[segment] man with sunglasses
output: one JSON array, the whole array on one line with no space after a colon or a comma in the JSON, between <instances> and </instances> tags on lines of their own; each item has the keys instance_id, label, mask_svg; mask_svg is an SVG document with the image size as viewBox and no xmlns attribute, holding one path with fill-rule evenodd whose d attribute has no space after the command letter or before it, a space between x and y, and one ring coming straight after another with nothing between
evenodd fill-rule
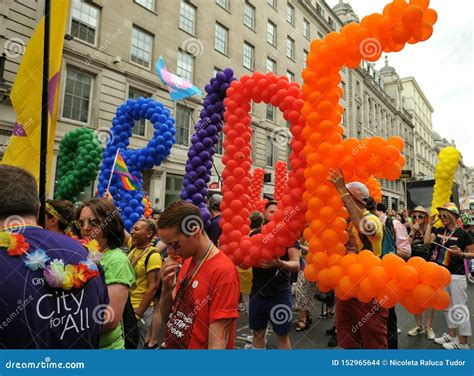
<instances>
[{"instance_id":1,"label":"man with sunglasses","mask_svg":"<svg viewBox=\"0 0 474 376\"><path fill-rule=\"evenodd\" d=\"M437 208L443 227L433 230L432 239L433 256L437 263L447 268L451 274L451 281L447 288L450 298L450 306L444 312L448 328L448 333L444 333L443 337L436 338L435 342L442 345L446 349L469 349L468 341L468 337L472 335L470 320L470 315L467 303L467 286L465 264L465 253L474 252L474 246L471 238L469 234L457 225L457 221L460 216L459 210L454 203L448 202L442 207ZM457 317L461 314L464 319L460 320Z\"/></svg>"},{"instance_id":2,"label":"man with sunglasses","mask_svg":"<svg viewBox=\"0 0 474 376\"><path fill-rule=\"evenodd\" d=\"M239 276L235 266L226 255L217 248L205 232L200 209L191 203L180 201L170 205L161 215L158 225L160 238L168 247L168 257L162 267L162 289L160 308L165 325L164 348L169 349L225 349L234 347L234 341L236 320L239 316L238 307L240 293ZM175 276L178 265L176 255L185 260L175 283Z\"/></svg>"}]
</instances>

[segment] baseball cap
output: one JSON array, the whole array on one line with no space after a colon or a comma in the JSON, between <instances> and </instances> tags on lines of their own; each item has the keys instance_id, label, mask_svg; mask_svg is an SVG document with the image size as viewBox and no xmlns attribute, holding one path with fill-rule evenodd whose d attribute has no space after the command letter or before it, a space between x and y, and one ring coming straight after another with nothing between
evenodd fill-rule
<instances>
[{"instance_id":1,"label":"baseball cap","mask_svg":"<svg viewBox=\"0 0 474 376\"><path fill-rule=\"evenodd\" d=\"M365 203L370 196L368 188L362 183L358 182L352 182L345 185L347 189L351 195L353 197L358 201L364 203Z\"/></svg>"},{"instance_id":2,"label":"baseball cap","mask_svg":"<svg viewBox=\"0 0 474 376\"><path fill-rule=\"evenodd\" d=\"M441 210L445 210L449 211L455 215L456 217L460 217L460 212L456 205L454 203L450 202L447 203L442 206L444 207L439 207L437 208L438 212Z\"/></svg>"},{"instance_id":3,"label":"baseball cap","mask_svg":"<svg viewBox=\"0 0 474 376\"><path fill-rule=\"evenodd\" d=\"M220 205L222 201L223 197L221 194L213 194L209 199L209 204L208 202L209 208L210 208L214 210L219 210L220 212Z\"/></svg>"}]
</instances>

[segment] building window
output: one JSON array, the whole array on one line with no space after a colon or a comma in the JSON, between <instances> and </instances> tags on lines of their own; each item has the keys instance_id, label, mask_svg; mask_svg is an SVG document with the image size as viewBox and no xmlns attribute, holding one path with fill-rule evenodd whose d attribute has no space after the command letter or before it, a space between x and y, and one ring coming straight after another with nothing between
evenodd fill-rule
<instances>
[{"instance_id":1,"label":"building window","mask_svg":"<svg viewBox=\"0 0 474 376\"><path fill-rule=\"evenodd\" d=\"M166 208L173 203L180 200L180 193L182 188L183 182L183 176L166 173L166 179L165 208Z\"/></svg>"},{"instance_id":2,"label":"building window","mask_svg":"<svg viewBox=\"0 0 474 376\"><path fill-rule=\"evenodd\" d=\"M318 38L321 39L325 38L324 37L322 33L318 31L317 35L318 33Z\"/></svg>"},{"instance_id":3,"label":"building window","mask_svg":"<svg viewBox=\"0 0 474 376\"><path fill-rule=\"evenodd\" d=\"M244 12L244 25L253 30L255 27L255 7L249 3L247 2L245 3Z\"/></svg>"},{"instance_id":4,"label":"building window","mask_svg":"<svg viewBox=\"0 0 474 376\"><path fill-rule=\"evenodd\" d=\"M275 108L269 103L270 104L266 104L266 120L273 122L275 122Z\"/></svg>"},{"instance_id":5,"label":"building window","mask_svg":"<svg viewBox=\"0 0 474 376\"><path fill-rule=\"evenodd\" d=\"M286 47L286 51L287 57L294 60L294 54L295 44L294 40L290 37L288 35L287 40Z\"/></svg>"},{"instance_id":6,"label":"building window","mask_svg":"<svg viewBox=\"0 0 474 376\"><path fill-rule=\"evenodd\" d=\"M267 4L276 9L276 1L278 0L267 0Z\"/></svg>"},{"instance_id":7,"label":"building window","mask_svg":"<svg viewBox=\"0 0 474 376\"><path fill-rule=\"evenodd\" d=\"M228 38L228 29L218 23L216 23L215 30L215 50L222 53L223 54L227 54Z\"/></svg>"},{"instance_id":8,"label":"building window","mask_svg":"<svg viewBox=\"0 0 474 376\"><path fill-rule=\"evenodd\" d=\"M316 6L317 11L320 15L324 15L324 13L320 4L317 3Z\"/></svg>"},{"instance_id":9,"label":"building window","mask_svg":"<svg viewBox=\"0 0 474 376\"><path fill-rule=\"evenodd\" d=\"M176 144L178 145L189 146L190 120L190 114L187 108L182 106L178 105L176 111Z\"/></svg>"},{"instance_id":10,"label":"building window","mask_svg":"<svg viewBox=\"0 0 474 376\"><path fill-rule=\"evenodd\" d=\"M274 148L273 139L271 136L267 135L266 146L266 165L269 166L273 167L274 165Z\"/></svg>"},{"instance_id":11,"label":"building window","mask_svg":"<svg viewBox=\"0 0 474 376\"><path fill-rule=\"evenodd\" d=\"M295 9L291 4L287 3L287 14L286 19L287 17L287 22L291 24L292 25L294 25L295 17Z\"/></svg>"},{"instance_id":12,"label":"building window","mask_svg":"<svg viewBox=\"0 0 474 376\"><path fill-rule=\"evenodd\" d=\"M216 0L216 3L221 7L226 10L229 10L229 1L231 0Z\"/></svg>"},{"instance_id":13,"label":"building window","mask_svg":"<svg viewBox=\"0 0 474 376\"><path fill-rule=\"evenodd\" d=\"M144 7L152 11L154 11L154 0L135 0L136 3L139 4Z\"/></svg>"},{"instance_id":14,"label":"building window","mask_svg":"<svg viewBox=\"0 0 474 376\"><path fill-rule=\"evenodd\" d=\"M219 132L218 133L218 141L216 147L216 154L221 155L223 155L223 131Z\"/></svg>"},{"instance_id":15,"label":"building window","mask_svg":"<svg viewBox=\"0 0 474 376\"><path fill-rule=\"evenodd\" d=\"M70 30L71 35L81 40L96 46L96 32L98 28L99 18L99 8L80 0L74 0L72 6L72 14Z\"/></svg>"},{"instance_id":16,"label":"building window","mask_svg":"<svg viewBox=\"0 0 474 376\"><path fill-rule=\"evenodd\" d=\"M194 35L195 31L196 8L187 2L183 0L181 0L180 13L179 28L186 32L190 33L190 34Z\"/></svg>"},{"instance_id":17,"label":"building window","mask_svg":"<svg viewBox=\"0 0 474 376\"><path fill-rule=\"evenodd\" d=\"M294 73L290 72L292 71L287 71L286 75L289 81L289 82L293 82L295 81L295 77Z\"/></svg>"},{"instance_id":18,"label":"building window","mask_svg":"<svg viewBox=\"0 0 474 376\"><path fill-rule=\"evenodd\" d=\"M149 68L151 64L152 54L153 36L133 26L132 32L131 47L131 61L141 65L147 68Z\"/></svg>"},{"instance_id":19,"label":"building window","mask_svg":"<svg viewBox=\"0 0 474 376\"><path fill-rule=\"evenodd\" d=\"M243 66L249 70L253 70L254 68L254 47L246 42L244 42L243 53Z\"/></svg>"},{"instance_id":20,"label":"building window","mask_svg":"<svg viewBox=\"0 0 474 376\"><path fill-rule=\"evenodd\" d=\"M272 60L272 59L267 57L267 61L266 66L267 73L271 72L276 73L276 61Z\"/></svg>"},{"instance_id":21,"label":"building window","mask_svg":"<svg viewBox=\"0 0 474 376\"><path fill-rule=\"evenodd\" d=\"M193 81L193 71L194 59L192 55L186 52L179 50L178 54L177 67L177 75L191 82Z\"/></svg>"},{"instance_id":22,"label":"building window","mask_svg":"<svg viewBox=\"0 0 474 376\"><path fill-rule=\"evenodd\" d=\"M270 21L268 21L267 26L267 42L274 46L276 46L277 40L277 28L275 24Z\"/></svg>"},{"instance_id":23,"label":"building window","mask_svg":"<svg viewBox=\"0 0 474 376\"><path fill-rule=\"evenodd\" d=\"M343 91L342 98L345 99L346 97L346 85L344 81L341 81L341 87Z\"/></svg>"},{"instance_id":24,"label":"building window","mask_svg":"<svg viewBox=\"0 0 474 376\"><path fill-rule=\"evenodd\" d=\"M93 79L91 75L76 68L68 67L67 71L65 87L62 117L84 123L89 123L89 116L90 104L92 97L92 85Z\"/></svg>"},{"instance_id":25,"label":"building window","mask_svg":"<svg viewBox=\"0 0 474 376\"><path fill-rule=\"evenodd\" d=\"M141 120L135 121L134 127L132 129L132 133L139 136L146 137L146 130L147 120L144 118L139 119ZM150 97L150 95L146 93L136 89L130 87L129 90L129 98L132 99L136 99L140 97L146 98Z\"/></svg>"},{"instance_id":26,"label":"building window","mask_svg":"<svg viewBox=\"0 0 474 376\"><path fill-rule=\"evenodd\" d=\"M310 40L310 23L305 18L303 21L303 35L306 39Z\"/></svg>"},{"instance_id":27,"label":"building window","mask_svg":"<svg viewBox=\"0 0 474 376\"><path fill-rule=\"evenodd\" d=\"M330 28L334 30L335 28L335 23L333 19L331 18L328 19Z\"/></svg>"},{"instance_id":28,"label":"building window","mask_svg":"<svg viewBox=\"0 0 474 376\"><path fill-rule=\"evenodd\" d=\"M303 52L304 57L304 61L307 62L308 56L308 52L309 51L305 50Z\"/></svg>"}]
</instances>

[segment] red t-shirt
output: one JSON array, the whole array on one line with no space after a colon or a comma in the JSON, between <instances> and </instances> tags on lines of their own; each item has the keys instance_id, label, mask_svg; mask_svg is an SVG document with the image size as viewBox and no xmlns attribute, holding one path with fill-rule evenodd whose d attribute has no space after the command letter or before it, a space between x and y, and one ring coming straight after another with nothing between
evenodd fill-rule
<instances>
[{"instance_id":1,"label":"red t-shirt","mask_svg":"<svg viewBox=\"0 0 474 376\"><path fill-rule=\"evenodd\" d=\"M210 324L220 319L237 319L239 315L237 310L240 292L239 276L235 266L224 253L219 251L216 255L204 262L196 275L188 284L181 299L175 299L179 295L180 283L185 277L188 270L190 275L195 266L191 258L185 260L177 279L177 287L171 313L165 329L164 341L166 349L208 349L208 333ZM232 324L230 335L227 348L234 348L234 341L236 320Z\"/></svg>"}]
</instances>

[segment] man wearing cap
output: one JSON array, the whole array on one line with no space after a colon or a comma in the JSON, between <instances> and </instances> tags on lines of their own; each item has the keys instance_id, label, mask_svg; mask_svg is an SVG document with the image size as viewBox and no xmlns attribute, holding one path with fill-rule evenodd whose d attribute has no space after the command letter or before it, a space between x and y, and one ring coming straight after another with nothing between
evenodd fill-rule
<instances>
[{"instance_id":1,"label":"man wearing cap","mask_svg":"<svg viewBox=\"0 0 474 376\"><path fill-rule=\"evenodd\" d=\"M216 246L218 246L218 241L222 231L219 225L219 223L221 216L220 204L221 204L223 196L218 193L214 193L216 194L211 195L209 199L208 206L211 216L211 223L210 227L206 231L208 236L214 244Z\"/></svg>"},{"instance_id":2,"label":"man wearing cap","mask_svg":"<svg viewBox=\"0 0 474 376\"><path fill-rule=\"evenodd\" d=\"M447 288L450 298L450 306L444 312L448 328L448 333L444 333L444 335L435 339L435 342L442 345L446 349L470 349L467 340L472 334L470 320L470 315L467 303L467 287L465 261L466 256L474 251L474 246L471 238L469 234L457 225L457 221L460 216L459 210L454 203L448 202L442 207L437 208L443 227L434 230L432 236L432 241L433 257L437 263L447 268L451 274L451 281Z\"/></svg>"},{"instance_id":3,"label":"man wearing cap","mask_svg":"<svg viewBox=\"0 0 474 376\"><path fill-rule=\"evenodd\" d=\"M338 344L341 348L352 349L360 348L367 349L387 349L387 326L388 310L382 307L374 300L368 303L361 302L356 298L344 301L338 300L336 306L336 325ZM353 182L346 185L341 171L330 169L328 180L334 184L349 214L350 220L348 231L350 239L345 247L349 250L353 249L356 253L365 249L373 252L376 256L380 257L382 252L383 227L379 218L366 209L366 203L370 196L368 189L365 185L359 182Z\"/></svg>"}]
</instances>

